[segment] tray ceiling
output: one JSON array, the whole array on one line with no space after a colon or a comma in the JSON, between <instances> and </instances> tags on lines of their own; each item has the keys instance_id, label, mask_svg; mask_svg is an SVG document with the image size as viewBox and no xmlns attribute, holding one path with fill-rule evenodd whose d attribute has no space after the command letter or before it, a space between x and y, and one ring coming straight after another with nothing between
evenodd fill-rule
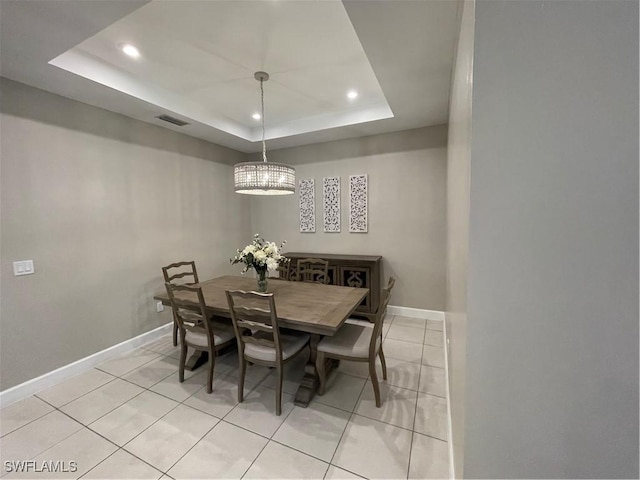
<instances>
[{"instance_id":1,"label":"tray ceiling","mask_svg":"<svg viewBox=\"0 0 640 480\"><path fill-rule=\"evenodd\" d=\"M251 116L260 110L260 89L253 72L264 69L271 77L264 85L266 134L270 149L446 123L449 85L456 35L456 2L437 0L359 1L321 0L296 1L276 0L233 1L99 1L53 0L21 2L3 0L1 7L1 75L37 87L246 152L258 151L262 124ZM166 113L190 124L183 127L166 124L155 118ZM141 53L137 59L125 55L120 48L124 43L135 45ZM347 98L348 91L358 91L356 99Z\"/></svg>"}]
</instances>

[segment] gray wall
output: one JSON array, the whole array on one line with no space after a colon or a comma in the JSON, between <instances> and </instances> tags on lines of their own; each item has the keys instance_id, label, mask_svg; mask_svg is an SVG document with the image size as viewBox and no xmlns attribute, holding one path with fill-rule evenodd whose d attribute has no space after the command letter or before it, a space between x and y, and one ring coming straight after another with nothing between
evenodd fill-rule
<instances>
[{"instance_id":1,"label":"gray wall","mask_svg":"<svg viewBox=\"0 0 640 480\"><path fill-rule=\"evenodd\" d=\"M447 160L447 259L446 312L445 316L448 346L450 399L452 423L452 439L454 455L454 473L458 479L464 476L463 465L464 437L467 321L467 285L469 240L469 214L471 137L473 47L474 37L474 18L475 0L467 0L459 4L460 31L451 87Z\"/></svg>"},{"instance_id":2,"label":"gray wall","mask_svg":"<svg viewBox=\"0 0 640 480\"><path fill-rule=\"evenodd\" d=\"M152 294L164 288L160 266L182 259L194 259L203 278L236 271L227 260L250 235L249 200L233 193L231 163L244 159L242 154L4 79L1 83L1 263L1 390L5 389L171 321L170 312L156 313ZM35 275L13 277L12 261L34 259Z\"/></svg>"},{"instance_id":3,"label":"gray wall","mask_svg":"<svg viewBox=\"0 0 640 480\"><path fill-rule=\"evenodd\" d=\"M439 310L444 309L446 126L436 127L270 152L269 160L297 162L298 178L314 177L317 181L317 234L299 234L297 196L252 199L232 193L232 164L246 159L246 155L7 80L1 79L1 231L0 242L2 301L0 308L1 391L171 321L168 310L158 315L151 294L162 289L161 265L187 258L196 260L202 277L238 273L239 267L230 265L227 259L257 231L274 240L288 239L288 250L382 254L385 258L385 274L398 276L393 304ZM348 211L348 174L369 174L369 234L349 234L346 223ZM342 176L343 233L323 234L320 179L328 175ZM14 278L12 261L34 259L36 274Z\"/></svg>"},{"instance_id":4,"label":"gray wall","mask_svg":"<svg viewBox=\"0 0 640 480\"><path fill-rule=\"evenodd\" d=\"M613 477L638 478L638 1L519 1L477 1L476 9L471 172L465 452L465 476L471 478Z\"/></svg>"},{"instance_id":5,"label":"gray wall","mask_svg":"<svg viewBox=\"0 0 640 480\"><path fill-rule=\"evenodd\" d=\"M397 279L391 304L443 311L445 294L446 218L446 126L439 126L267 152L269 161L295 164L297 180L315 178L316 214L316 233L299 233L298 196L262 197L253 198L251 203L252 231L278 243L286 238L288 251L331 253L378 254L384 257L384 283L389 275L394 275ZM368 174L368 234L348 233L348 210L349 202L348 177L355 174ZM328 176L341 176L341 233L323 233L322 190L322 178Z\"/></svg>"}]
</instances>

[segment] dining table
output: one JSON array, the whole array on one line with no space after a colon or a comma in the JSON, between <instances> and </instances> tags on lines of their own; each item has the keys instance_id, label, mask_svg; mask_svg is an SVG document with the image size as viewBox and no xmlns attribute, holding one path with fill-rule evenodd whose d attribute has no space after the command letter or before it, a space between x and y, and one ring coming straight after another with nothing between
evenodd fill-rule
<instances>
[{"instance_id":1,"label":"dining table","mask_svg":"<svg viewBox=\"0 0 640 480\"><path fill-rule=\"evenodd\" d=\"M334 335L370 292L368 288L362 288L283 280L269 276L267 292L274 295L279 326L285 328L310 334L310 353L303 378L295 396L294 403L305 408L316 393L319 383L316 367L317 346L322 336ZM256 279L249 276L239 276L227 275L199 282L196 286L201 287L207 311L210 316L214 316L230 318L229 308L225 292L231 290L256 291ZM193 292L180 292L175 295L197 305L197 298ZM170 307L170 302L166 291L155 294L153 298ZM327 373L337 365L338 361L330 358L325 366Z\"/></svg>"}]
</instances>

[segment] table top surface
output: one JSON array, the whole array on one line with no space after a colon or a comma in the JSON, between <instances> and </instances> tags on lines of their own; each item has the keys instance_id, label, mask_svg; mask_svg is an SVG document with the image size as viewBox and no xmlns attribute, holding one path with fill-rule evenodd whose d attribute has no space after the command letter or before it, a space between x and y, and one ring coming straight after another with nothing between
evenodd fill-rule
<instances>
[{"instance_id":1,"label":"table top surface","mask_svg":"<svg viewBox=\"0 0 640 480\"><path fill-rule=\"evenodd\" d=\"M325 335L333 335L367 295L369 289L288 281L271 277L268 281L268 293L274 294L278 318L282 327ZM207 309L213 314L229 316L229 310L225 293L226 290L241 290L250 291L256 289L256 279L248 276L224 276L204 281L198 284L202 289ZM177 292L176 297L197 302L196 296L188 292ZM169 305L168 295L166 291L155 294L153 298Z\"/></svg>"}]
</instances>

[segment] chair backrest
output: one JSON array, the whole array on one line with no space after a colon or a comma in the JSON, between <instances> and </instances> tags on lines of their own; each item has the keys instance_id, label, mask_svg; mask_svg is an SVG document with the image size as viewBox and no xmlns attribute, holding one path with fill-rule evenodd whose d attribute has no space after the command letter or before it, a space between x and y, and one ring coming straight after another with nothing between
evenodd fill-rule
<instances>
[{"instance_id":1,"label":"chair backrest","mask_svg":"<svg viewBox=\"0 0 640 480\"><path fill-rule=\"evenodd\" d=\"M396 281L395 277L391 276L390 275L386 288L389 292L390 294L396 282Z\"/></svg>"},{"instance_id":2,"label":"chair backrest","mask_svg":"<svg viewBox=\"0 0 640 480\"><path fill-rule=\"evenodd\" d=\"M265 294L253 291L227 290L226 295L240 354L244 355L245 345L250 343L275 349L276 354L276 361L281 362L282 358L282 349L275 302L273 293ZM254 332L263 332L267 334L258 336L248 335L249 331Z\"/></svg>"},{"instance_id":3,"label":"chair backrest","mask_svg":"<svg viewBox=\"0 0 640 480\"><path fill-rule=\"evenodd\" d=\"M290 280L290 265L291 259L289 258L285 258L280 261L279 266L278 265L279 278L285 280Z\"/></svg>"},{"instance_id":4,"label":"chair backrest","mask_svg":"<svg viewBox=\"0 0 640 480\"><path fill-rule=\"evenodd\" d=\"M393 288L396 282L396 281L395 277L391 276L390 276L387 283L386 290L388 290L390 296ZM382 306L383 303L382 298L382 293L381 296L378 309L380 310L382 308L383 321L384 321L384 317L386 313L386 304L383 309Z\"/></svg>"},{"instance_id":5,"label":"chair backrest","mask_svg":"<svg viewBox=\"0 0 640 480\"><path fill-rule=\"evenodd\" d=\"M181 261L162 267L162 270L165 282L174 283L174 280L178 280L182 283L189 284L195 284L199 283L196 267L194 261Z\"/></svg>"},{"instance_id":6,"label":"chair backrest","mask_svg":"<svg viewBox=\"0 0 640 480\"><path fill-rule=\"evenodd\" d=\"M374 320L374 327L370 342L370 356L376 354L376 343L381 334L385 316L385 314L391 294L391 290L395 283L395 278L390 277L387 287L382 290L379 307Z\"/></svg>"},{"instance_id":7,"label":"chair backrest","mask_svg":"<svg viewBox=\"0 0 640 480\"><path fill-rule=\"evenodd\" d=\"M205 333L207 336L209 349L214 346L213 333L213 328L208 320L205 303L201 287L189 285L174 284L166 281L165 285L172 308L174 316L182 333L182 339L186 330L196 333ZM187 295L179 295L183 292Z\"/></svg>"},{"instance_id":8,"label":"chair backrest","mask_svg":"<svg viewBox=\"0 0 640 480\"><path fill-rule=\"evenodd\" d=\"M329 277L328 270L329 262L325 260L314 258L307 258L303 259L298 259L297 265L296 281L326 284L329 284Z\"/></svg>"}]
</instances>

